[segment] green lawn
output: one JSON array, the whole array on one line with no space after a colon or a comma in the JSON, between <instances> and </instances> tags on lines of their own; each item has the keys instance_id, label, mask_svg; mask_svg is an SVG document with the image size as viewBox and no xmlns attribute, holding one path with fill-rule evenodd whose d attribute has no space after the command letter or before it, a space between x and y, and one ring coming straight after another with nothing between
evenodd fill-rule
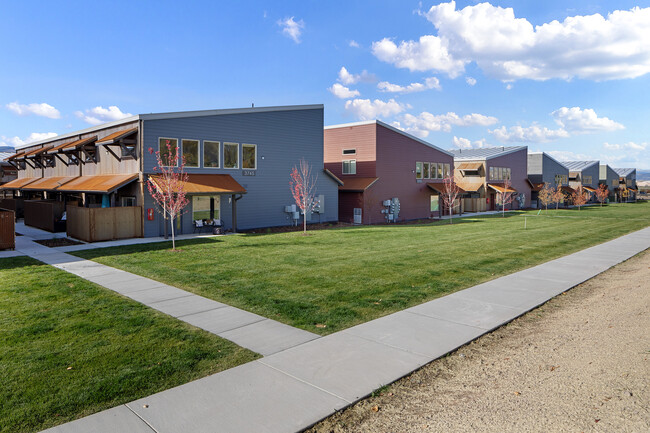
<instances>
[{"instance_id":1,"label":"green lawn","mask_svg":"<svg viewBox=\"0 0 650 433\"><path fill-rule=\"evenodd\" d=\"M0 432L34 432L145 396L255 359L257 355L234 344L141 305L77 277L26 257L0 259L0 406Z\"/></svg>"},{"instance_id":2,"label":"green lawn","mask_svg":"<svg viewBox=\"0 0 650 433\"><path fill-rule=\"evenodd\" d=\"M314 332L326 334L438 297L442 295L570 253L650 225L650 205L638 203L555 211L536 216L537 212L529 212L525 231L523 213L512 213L503 218L499 215L437 223L417 225L371 226L312 231L308 237L297 233L231 236L180 242L181 252L169 252L170 242L83 251L77 255L167 283L228 304ZM325 328L315 326L324 323Z\"/></svg>"}]
</instances>

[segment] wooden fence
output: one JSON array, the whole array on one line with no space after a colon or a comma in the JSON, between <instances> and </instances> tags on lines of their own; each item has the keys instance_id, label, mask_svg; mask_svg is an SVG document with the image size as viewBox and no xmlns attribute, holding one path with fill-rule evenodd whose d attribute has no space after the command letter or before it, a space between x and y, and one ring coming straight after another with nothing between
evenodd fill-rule
<instances>
[{"instance_id":1,"label":"wooden fence","mask_svg":"<svg viewBox=\"0 0 650 433\"><path fill-rule=\"evenodd\" d=\"M24 217L24 198L0 198L0 208L7 210L11 210L15 212L16 219Z\"/></svg>"},{"instance_id":2,"label":"wooden fence","mask_svg":"<svg viewBox=\"0 0 650 433\"><path fill-rule=\"evenodd\" d=\"M66 227L65 222L62 218L65 207L64 202L49 200L24 200L24 224L30 226L53 232L60 232L65 231Z\"/></svg>"},{"instance_id":3,"label":"wooden fence","mask_svg":"<svg viewBox=\"0 0 650 433\"><path fill-rule=\"evenodd\" d=\"M142 207L138 206L130 207L89 208L74 206L67 206L67 235L74 238L89 242L122 239L139 237L143 237Z\"/></svg>"},{"instance_id":4,"label":"wooden fence","mask_svg":"<svg viewBox=\"0 0 650 433\"><path fill-rule=\"evenodd\" d=\"M7 249L15 249L15 214L13 210L0 209L0 250Z\"/></svg>"},{"instance_id":5,"label":"wooden fence","mask_svg":"<svg viewBox=\"0 0 650 433\"><path fill-rule=\"evenodd\" d=\"M463 198L462 201L464 205L464 212L485 212L487 209L486 202L486 198Z\"/></svg>"}]
</instances>

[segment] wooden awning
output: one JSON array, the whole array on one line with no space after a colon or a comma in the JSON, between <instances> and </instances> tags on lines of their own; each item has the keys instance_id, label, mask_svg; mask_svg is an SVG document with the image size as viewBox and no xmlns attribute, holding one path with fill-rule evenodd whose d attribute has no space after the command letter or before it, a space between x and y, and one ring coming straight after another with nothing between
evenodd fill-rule
<instances>
[{"instance_id":1,"label":"wooden awning","mask_svg":"<svg viewBox=\"0 0 650 433\"><path fill-rule=\"evenodd\" d=\"M343 185L339 187L339 191L350 192L362 192L371 187L379 178L377 177L356 177L354 178L347 178L343 179Z\"/></svg>"},{"instance_id":2,"label":"wooden awning","mask_svg":"<svg viewBox=\"0 0 650 433\"><path fill-rule=\"evenodd\" d=\"M506 188L502 185L492 184L494 183L488 183L488 186L494 190L500 193L516 193L517 191L513 188Z\"/></svg>"},{"instance_id":3,"label":"wooden awning","mask_svg":"<svg viewBox=\"0 0 650 433\"><path fill-rule=\"evenodd\" d=\"M584 189L588 191L594 193L592 192L596 192L596 189L593 188L589 186L583 186L583 190Z\"/></svg>"},{"instance_id":4,"label":"wooden awning","mask_svg":"<svg viewBox=\"0 0 650 433\"><path fill-rule=\"evenodd\" d=\"M575 192L576 191L572 188L568 186L562 186L560 191L571 194Z\"/></svg>"},{"instance_id":5,"label":"wooden awning","mask_svg":"<svg viewBox=\"0 0 650 433\"><path fill-rule=\"evenodd\" d=\"M57 191L68 192L79 192L103 194L108 194L139 178L139 174L133 173L134 174L81 176L65 184L57 189Z\"/></svg>"},{"instance_id":6,"label":"wooden awning","mask_svg":"<svg viewBox=\"0 0 650 433\"><path fill-rule=\"evenodd\" d=\"M483 185L483 183L475 182L457 182L457 184L464 192L469 193L475 193L479 191L479 190Z\"/></svg>"},{"instance_id":7,"label":"wooden awning","mask_svg":"<svg viewBox=\"0 0 650 433\"><path fill-rule=\"evenodd\" d=\"M95 143L98 145L105 145L116 144L118 141L136 133L139 128L135 127L130 129L118 131L100 139Z\"/></svg>"},{"instance_id":8,"label":"wooden awning","mask_svg":"<svg viewBox=\"0 0 650 433\"><path fill-rule=\"evenodd\" d=\"M97 136L94 136L81 139L71 142L68 142L54 147L49 149L46 153L66 152L67 151L75 150L83 146L93 143L97 140Z\"/></svg>"},{"instance_id":9,"label":"wooden awning","mask_svg":"<svg viewBox=\"0 0 650 433\"><path fill-rule=\"evenodd\" d=\"M31 178L21 178L15 179L9 182L2 185L0 185L0 190L4 189L8 189L17 190L23 188L24 186L29 184L42 178L29 177Z\"/></svg>"},{"instance_id":10,"label":"wooden awning","mask_svg":"<svg viewBox=\"0 0 650 433\"><path fill-rule=\"evenodd\" d=\"M436 183L428 182L427 185L428 188L440 194L446 193L445 192L445 188L444 183ZM466 191L457 184L455 185L457 185L459 189L459 193L465 193Z\"/></svg>"},{"instance_id":11,"label":"wooden awning","mask_svg":"<svg viewBox=\"0 0 650 433\"><path fill-rule=\"evenodd\" d=\"M45 147L34 149L30 151L26 152L21 156L25 157L35 157L47 151L51 148L51 146L49 147Z\"/></svg>"},{"instance_id":12,"label":"wooden awning","mask_svg":"<svg viewBox=\"0 0 650 433\"><path fill-rule=\"evenodd\" d=\"M530 181L528 178L526 179L531 188L532 193L533 192L537 192L541 191L544 187L544 183L538 183L536 184Z\"/></svg>"},{"instance_id":13,"label":"wooden awning","mask_svg":"<svg viewBox=\"0 0 650 433\"><path fill-rule=\"evenodd\" d=\"M4 159L4 161L12 161L23 156L25 152L23 151L19 151L14 154Z\"/></svg>"},{"instance_id":14,"label":"wooden awning","mask_svg":"<svg viewBox=\"0 0 650 433\"><path fill-rule=\"evenodd\" d=\"M245 188L238 183L231 175L223 174L188 174L188 178L185 184L185 193L189 195L209 195L232 194L243 194L247 192ZM161 183L161 175L150 175L149 177L159 188Z\"/></svg>"},{"instance_id":15,"label":"wooden awning","mask_svg":"<svg viewBox=\"0 0 650 433\"><path fill-rule=\"evenodd\" d=\"M25 190L38 191L49 191L58 190L58 188L76 178L76 176L64 177L59 176L57 177L44 177L37 180L25 186L21 189Z\"/></svg>"},{"instance_id":16,"label":"wooden awning","mask_svg":"<svg viewBox=\"0 0 650 433\"><path fill-rule=\"evenodd\" d=\"M479 162L465 162L467 163L463 163L457 164L459 165L454 168L461 170L462 171L476 171L480 169L483 165L483 163Z\"/></svg>"}]
</instances>

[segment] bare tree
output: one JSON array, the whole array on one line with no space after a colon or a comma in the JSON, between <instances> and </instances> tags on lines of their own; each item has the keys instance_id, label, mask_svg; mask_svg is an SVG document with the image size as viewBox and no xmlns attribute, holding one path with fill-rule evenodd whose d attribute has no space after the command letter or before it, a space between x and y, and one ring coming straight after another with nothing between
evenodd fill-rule
<instances>
[{"instance_id":1,"label":"bare tree","mask_svg":"<svg viewBox=\"0 0 650 433\"><path fill-rule=\"evenodd\" d=\"M514 201L516 193L512 188L511 180L508 178L504 180L503 187L503 191L498 193L498 201L502 208L502 216L505 217L505 210L506 206Z\"/></svg>"},{"instance_id":2,"label":"bare tree","mask_svg":"<svg viewBox=\"0 0 650 433\"><path fill-rule=\"evenodd\" d=\"M453 209L455 206L459 195L461 194L461 190L455 182L453 173L449 173L443 180L443 191L440 195L443 202L443 207L449 209L450 221L451 225L453 218Z\"/></svg>"},{"instance_id":3,"label":"bare tree","mask_svg":"<svg viewBox=\"0 0 650 433\"><path fill-rule=\"evenodd\" d=\"M152 148L149 148L149 153L155 153L157 166L152 169L156 174L148 178L147 183L148 190L157 205L159 213L161 213L165 219L168 215L171 221L172 243L172 250L175 250L175 233L174 226L175 219L181 215L189 200L186 196L185 185L188 179L188 175L184 172L185 162L184 157L180 156L178 146L176 146L173 151L169 139L166 143L167 149L161 155L161 151L154 152Z\"/></svg>"},{"instance_id":4,"label":"bare tree","mask_svg":"<svg viewBox=\"0 0 650 433\"><path fill-rule=\"evenodd\" d=\"M306 160L300 159L298 166L294 166L290 173L290 189L297 206L303 214L303 233L306 233L306 222L307 214L312 212L319 204L314 192L317 180L317 175L313 177L311 167Z\"/></svg>"}]
</instances>

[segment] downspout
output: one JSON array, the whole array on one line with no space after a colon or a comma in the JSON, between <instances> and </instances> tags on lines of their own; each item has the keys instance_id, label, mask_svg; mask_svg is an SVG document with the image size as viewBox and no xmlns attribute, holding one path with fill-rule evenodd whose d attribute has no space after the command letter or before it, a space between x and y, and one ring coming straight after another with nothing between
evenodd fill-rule
<instances>
[{"instance_id":1,"label":"downspout","mask_svg":"<svg viewBox=\"0 0 650 433\"><path fill-rule=\"evenodd\" d=\"M237 212L236 207L237 201L244 197L243 196L242 194L236 195L238 194L234 194L230 197L232 197L232 229L233 233L237 233Z\"/></svg>"}]
</instances>

